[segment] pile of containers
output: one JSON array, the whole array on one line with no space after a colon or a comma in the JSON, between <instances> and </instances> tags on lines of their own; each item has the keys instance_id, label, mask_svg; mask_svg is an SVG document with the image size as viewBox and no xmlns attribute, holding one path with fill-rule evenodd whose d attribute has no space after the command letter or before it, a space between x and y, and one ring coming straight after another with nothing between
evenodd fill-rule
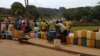
<instances>
[{"instance_id":1,"label":"pile of containers","mask_svg":"<svg viewBox=\"0 0 100 56\"><path fill-rule=\"evenodd\" d=\"M66 37L67 43L70 44L84 46L91 47L95 47L96 33L91 31L83 30L79 30L77 31L73 32L75 33L68 34L70 35Z\"/></svg>"}]
</instances>

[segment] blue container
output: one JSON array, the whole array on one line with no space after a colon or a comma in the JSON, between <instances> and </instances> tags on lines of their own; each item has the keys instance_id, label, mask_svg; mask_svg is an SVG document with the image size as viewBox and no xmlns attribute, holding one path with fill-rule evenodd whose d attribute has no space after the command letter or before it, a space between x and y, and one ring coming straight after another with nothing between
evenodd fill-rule
<instances>
[{"instance_id":1,"label":"blue container","mask_svg":"<svg viewBox=\"0 0 100 56\"><path fill-rule=\"evenodd\" d=\"M87 40L86 38L82 38L82 46L86 46Z\"/></svg>"},{"instance_id":2,"label":"blue container","mask_svg":"<svg viewBox=\"0 0 100 56\"><path fill-rule=\"evenodd\" d=\"M78 38L74 38L74 43L73 41L74 45L78 45Z\"/></svg>"},{"instance_id":3,"label":"blue container","mask_svg":"<svg viewBox=\"0 0 100 56\"><path fill-rule=\"evenodd\" d=\"M56 37L56 31L50 31L49 34L50 37Z\"/></svg>"}]
</instances>

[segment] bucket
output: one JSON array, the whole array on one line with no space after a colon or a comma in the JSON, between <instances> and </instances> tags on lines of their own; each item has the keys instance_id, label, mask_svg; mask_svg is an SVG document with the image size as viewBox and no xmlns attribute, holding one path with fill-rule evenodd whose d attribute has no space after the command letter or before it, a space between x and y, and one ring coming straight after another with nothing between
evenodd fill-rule
<instances>
[{"instance_id":1,"label":"bucket","mask_svg":"<svg viewBox=\"0 0 100 56\"><path fill-rule=\"evenodd\" d=\"M59 39L54 39L54 44L55 48L60 48L61 42L61 40Z\"/></svg>"}]
</instances>

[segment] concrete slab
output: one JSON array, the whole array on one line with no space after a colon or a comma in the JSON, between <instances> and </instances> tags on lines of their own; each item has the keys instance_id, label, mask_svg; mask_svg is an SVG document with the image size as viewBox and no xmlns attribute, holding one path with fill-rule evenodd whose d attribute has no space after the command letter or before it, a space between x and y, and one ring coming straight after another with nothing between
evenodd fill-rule
<instances>
[{"instance_id":1,"label":"concrete slab","mask_svg":"<svg viewBox=\"0 0 100 56\"><path fill-rule=\"evenodd\" d=\"M92 48L79 46L73 45L61 45L60 51L61 50L68 51L74 53L84 54L96 56L100 56L100 49ZM48 43L48 41L47 40L39 39L30 39L29 42L32 43L39 45L45 46L45 47L49 48L53 48L54 50L54 47L55 49L54 44Z\"/></svg>"}]
</instances>

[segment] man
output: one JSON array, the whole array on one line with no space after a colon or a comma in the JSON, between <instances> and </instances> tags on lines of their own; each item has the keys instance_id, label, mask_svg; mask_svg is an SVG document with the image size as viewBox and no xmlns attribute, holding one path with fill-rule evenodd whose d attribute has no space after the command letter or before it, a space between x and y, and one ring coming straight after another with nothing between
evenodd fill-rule
<instances>
[{"instance_id":1,"label":"man","mask_svg":"<svg viewBox=\"0 0 100 56\"><path fill-rule=\"evenodd\" d=\"M68 34L68 32L65 25L61 22L63 21L61 21L56 25L59 26L61 33L61 41L62 43L66 43L66 37Z\"/></svg>"}]
</instances>

